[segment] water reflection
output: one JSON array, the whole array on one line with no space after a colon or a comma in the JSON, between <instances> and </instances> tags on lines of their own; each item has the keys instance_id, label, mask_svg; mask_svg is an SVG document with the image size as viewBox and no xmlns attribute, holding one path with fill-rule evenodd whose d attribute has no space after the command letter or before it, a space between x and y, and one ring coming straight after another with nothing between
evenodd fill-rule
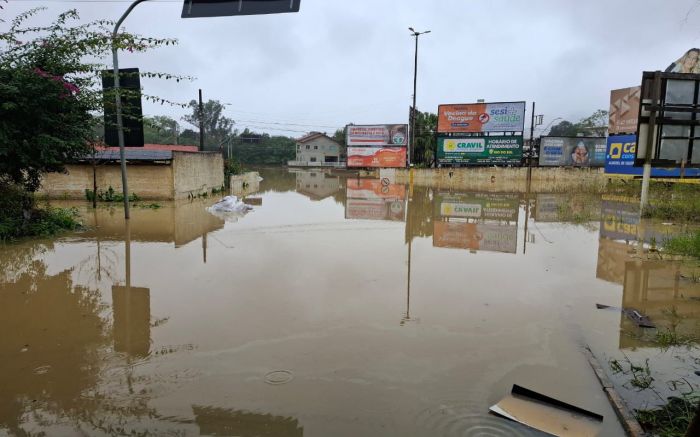
<instances>
[{"instance_id":1,"label":"water reflection","mask_svg":"<svg viewBox=\"0 0 700 437\"><path fill-rule=\"evenodd\" d=\"M406 221L406 186L402 184L394 184L379 179L357 178L347 178L345 213L345 219L352 219L402 221Z\"/></svg>"},{"instance_id":2,"label":"water reflection","mask_svg":"<svg viewBox=\"0 0 700 437\"><path fill-rule=\"evenodd\" d=\"M195 418L195 422L199 427L199 435L214 436L225 436L258 437L262 436L277 437L302 437L304 432L297 419L290 417L275 416L270 414L263 414L212 407L196 406L192 407Z\"/></svg>"},{"instance_id":3,"label":"water reflection","mask_svg":"<svg viewBox=\"0 0 700 437\"><path fill-rule=\"evenodd\" d=\"M517 253L517 242L519 203L519 196L515 194L471 193L438 193L435 197L435 219L433 225L433 246L439 247L465 249L475 251L479 250L509 253Z\"/></svg>"}]
</instances>

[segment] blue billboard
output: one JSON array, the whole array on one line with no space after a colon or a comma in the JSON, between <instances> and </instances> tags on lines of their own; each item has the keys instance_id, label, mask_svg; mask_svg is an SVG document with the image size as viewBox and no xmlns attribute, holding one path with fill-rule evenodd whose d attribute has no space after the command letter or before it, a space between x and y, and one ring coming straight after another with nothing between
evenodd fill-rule
<instances>
[{"instance_id":1,"label":"blue billboard","mask_svg":"<svg viewBox=\"0 0 700 437\"><path fill-rule=\"evenodd\" d=\"M642 166L634 166L636 151L637 135L616 135L608 137L605 164L605 173L610 174L620 174L641 176L643 171ZM651 174L652 177L680 177L680 168L662 168L652 167ZM700 176L700 169L696 168L686 168L684 177L696 177Z\"/></svg>"}]
</instances>

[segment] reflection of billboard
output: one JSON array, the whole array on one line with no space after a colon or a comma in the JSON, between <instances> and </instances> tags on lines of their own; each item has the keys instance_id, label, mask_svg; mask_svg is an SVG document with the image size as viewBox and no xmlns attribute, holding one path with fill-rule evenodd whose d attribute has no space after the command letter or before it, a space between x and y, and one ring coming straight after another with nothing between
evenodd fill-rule
<instances>
[{"instance_id":1,"label":"reflection of billboard","mask_svg":"<svg viewBox=\"0 0 700 437\"><path fill-rule=\"evenodd\" d=\"M592 167L603 167L605 163L606 150L607 142L605 137L542 137L541 141L539 162L540 166L569 166Z\"/></svg>"},{"instance_id":2,"label":"reflection of billboard","mask_svg":"<svg viewBox=\"0 0 700 437\"><path fill-rule=\"evenodd\" d=\"M556 194L541 194L541 193L536 196L535 220L539 222L555 222L559 221L560 212L559 207L562 195Z\"/></svg>"},{"instance_id":3,"label":"reflection of billboard","mask_svg":"<svg viewBox=\"0 0 700 437\"><path fill-rule=\"evenodd\" d=\"M472 133L495 132L522 132L524 128L525 102L506 102L502 103L451 104L438 105L438 133Z\"/></svg>"},{"instance_id":4,"label":"reflection of billboard","mask_svg":"<svg viewBox=\"0 0 700 437\"><path fill-rule=\"evenodd\" d=\"M408 125L404 124L398 124L394 125L349 125L346 127L347 131L346 144L350 146L407 146L408 130Z\"/></svg>"},{"instance_id":5,"label":"reflection of billboard","mask_svg":"<svg viewBox=\"0 0 700 437\"><path fill-rule=\"evenodd\" d=\"M617 135L608 137L605 167L605 172L611 174L621 174L641 176L643 172L643 166L634 166L636 153L637 139L637 135ZM651 170L651 177L680 177L680 168L669 168L653 167ZM696 177L700 176L700 169L696 168L686 168L683 176Z\"/></svg>"},{"instance_id":6,"label":"reflection of billboard","mask_svg":"<svg viewBox=\"0 0 700 437\"><path fill-rule=\"evenodd\" d=\"M433 224L433 246L437 247L462 249L491 251L509 253L516 253L517 247L517 224L510 225L436 221Z\"/></svg>"},{"instance_id":7,"label":"reflection of billboard","mask_svg":"<svg viewBox=\"0 0 700 437\"><path fill-rule=\"evenodd\" d=\"M520 164L522 159L523 136L490 136L488 137L444 137L438 138L437 151L438 162L442 164L465 164L482 165L505 164Z\"/></svg>"},{"instance_id":8,"label":"reflection of billboard","mask_svg":"<svg viewBox=\"0 0 700 437\"><path fill-rule=\"evenodd\" d=\"M608 135L623 134L629 134L636 133L637 129L641 90L640 86L613 90L611 92L609 115L609 124Z\"/></svg>"},{"instance_id":9,"label":"reflection of billboard","mask_svg":"<svg viewBox=\"0 0 700 437\"><path fill-rule=\"evenodd\" d=\"M434 199L436 217L488 219L495 220L518 220L519 198L517 195L501 194L478 193L438 193Z\"/></svg>"},{"instance_id":10,"label":"reflection of billboard","mask_svg":"<svg viewBox=\"0 0 700 437\"><path fill-rule=\"evenodd\" d=\"M640 216L639 209L640 205L638 199L621 196L604 196L602 204L601 213L600 236L612 240L637 241L640 237ZM670 230L673 228L663 227L655 227L650 224L643 228L643 240L648 243L653 239L660 243L671 237Z\"/></svg>"},{"instance_id":11,"label":"reflection of billboard","mask_svg":"<svg viewBox=\"0 0 700 437\"><path fill-rule=\"evenodd\" d=\"M405 221L406 207L406 189L404 185L394 184L382 184L379 179L347 179L346 198L345 219L354 219Z\"/></svg>"},{"instance_id":12,"label":"reflection of billboard","mask_svg":"<svg viewBox=\"0 0 700 437\"><path fill-rule=\"evenodd\" d=\"M405 147L347 147L347 167L391 167L402 168L406 166L407 153Z\"/></svg>"}]
</instances>

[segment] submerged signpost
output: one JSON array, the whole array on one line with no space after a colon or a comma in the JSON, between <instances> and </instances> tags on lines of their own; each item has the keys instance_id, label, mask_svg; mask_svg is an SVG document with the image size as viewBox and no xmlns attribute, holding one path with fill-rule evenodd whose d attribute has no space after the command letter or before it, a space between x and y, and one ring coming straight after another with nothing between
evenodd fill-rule
<instances>
[{"instance_id":1,"label":"submerged signpost","mask_svg":"<svg viewBox=\"0 0 700 437\"><path fill-rule=\"evenodd\" d=\"M291 13L299 11L301 0L231 0L227 1L197 0L184 0L181 18L213 17L228 16ZM118 49L116 45L117 36L119 28L130 13L137 5L148 0L134 0L116 23L112 35L112 47L115 99L115 106L118 142L120 151L120 156L122 187L124 202L125 219L130 219L127 173L125 155L125 146L120 91L118 57Z\"/></svg>"}]
</instances>

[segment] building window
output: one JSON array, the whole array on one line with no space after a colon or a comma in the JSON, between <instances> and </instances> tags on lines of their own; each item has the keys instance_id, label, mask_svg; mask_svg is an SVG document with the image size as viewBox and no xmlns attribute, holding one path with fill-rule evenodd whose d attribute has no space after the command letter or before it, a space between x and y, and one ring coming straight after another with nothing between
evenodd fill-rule
<instances>
[{"instance_id":1,"label":"building window","mask_svg":"<svg viewBox=\"0 0 700 437\"><path fill-rule=\"evenodd\" d=\"M308 145L306 145L306 150L310 150L310 146Z\"/></svg>"},{"instance_id":2,"label":"building window","mask_svg":"<svg viewBox=\"0 0 700 437\"><path fill-rule=\"evenodd\" d=\"M314 150L318 150L318 146L314 146Z\"/></svg>"},{"instance_id":3,"label":"building window","mask_svg":"<svg viewBox=\"0 0 700 437\"><path fill-rule=\"evenodd\" d=\"M297 151L300 151L301 150L301 146L299 145L297 145Z\"/></svg>"},{"instance_id":4,"label":"building window","mask_svg":"<svg viewBox=\"0 0 700 437\"><path fill-rule=\"evenodd\" d=\"M316 157L311 157L310 160L312 162L316 162L317 158L316 160Z\"/></svg>"}]
</instances>

